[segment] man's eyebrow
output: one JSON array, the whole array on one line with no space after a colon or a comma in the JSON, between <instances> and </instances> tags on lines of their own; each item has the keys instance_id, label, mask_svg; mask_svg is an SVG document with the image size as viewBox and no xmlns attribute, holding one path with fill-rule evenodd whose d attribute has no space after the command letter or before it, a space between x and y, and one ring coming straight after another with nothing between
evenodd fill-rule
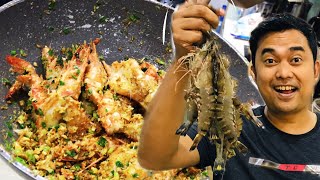
<instances>
[{"instance_id":1,"label":"man's eyebrow","mask_svg":"<svg viewBox=\"0 0 320 180\"><path fill-rule=\"evenodd\" d=\"M271 53L275 51L273 48L264 48L261 53L261 55L264 55L266 53Z\"/></svg>"},{"instance_id":2,"label":"man's eyebrow","mask_svg":"<svg viewBox=\"0 0 320 180\"><path fill-rule=\"evenodd\" d=\"M296 46L288 48L291 50L289 51L305 51L303 47L301 46Z\"/></svg>"}]
</instances>

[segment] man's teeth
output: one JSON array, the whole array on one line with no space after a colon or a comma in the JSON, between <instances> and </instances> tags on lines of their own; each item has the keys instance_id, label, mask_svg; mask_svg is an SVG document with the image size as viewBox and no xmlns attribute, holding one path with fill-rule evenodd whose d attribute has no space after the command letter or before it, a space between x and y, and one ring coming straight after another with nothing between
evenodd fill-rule
<instances>
[{"instance_id":1,"label":"man's teeth","mask_svg":"<svg viewBox=\"0 0 320 180\"><path fill-rule=\"evenodd\" d=\"M286 90L292 90L296 88L292 86L278 86L274 88L277 90L283 90L281 91Z\"/></svg>"}]
</instances>

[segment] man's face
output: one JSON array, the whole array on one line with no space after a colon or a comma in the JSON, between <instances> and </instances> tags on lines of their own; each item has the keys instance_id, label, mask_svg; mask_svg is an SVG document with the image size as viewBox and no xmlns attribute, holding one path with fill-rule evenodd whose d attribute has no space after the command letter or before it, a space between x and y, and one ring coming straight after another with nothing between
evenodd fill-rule
<instances>
[{"instance_id":1,"label":"man's face","mask_svg":"<svg viewBox=\"0 0 320 180\"><path fill-rule=\"evenodd\" d=\"M311 50L308 44L306 37L300 32L296 30L287 30L282 32L273 32L266 35L262 38L258 44L258 48L256 52L256 60L255 67L252 68L255 73L254 78L261 94L266 103L268 109L274 112L281 113L297 112L302 110L306 110L310 109L314 90L318 77L319 62L318 61L314 64Z\"/></svg>"}]
</instances>

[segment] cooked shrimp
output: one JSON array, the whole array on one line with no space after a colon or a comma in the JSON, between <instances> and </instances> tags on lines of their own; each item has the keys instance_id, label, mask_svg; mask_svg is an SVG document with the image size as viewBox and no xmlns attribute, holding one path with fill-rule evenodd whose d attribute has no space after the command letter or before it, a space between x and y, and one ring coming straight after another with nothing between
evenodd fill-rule
<instances>
[{"instance_id":1,"label":"cooked shrimp","mask_svg":"<svg viewBox=\"0 0 320 180\"><path fill-rule=\"evenodd\" d=\"M112 90L113 90L117 93L139 102L144 108L147 108L147 102L145 102L146 97L156 91L158 84L154 77L145 74L141 69L137 61L133 59L127 59L129 60L119 62L115 62L110 66L106 65L107 73L108 71L109 79L108 84Z\"/></svg>"}]
</instances>

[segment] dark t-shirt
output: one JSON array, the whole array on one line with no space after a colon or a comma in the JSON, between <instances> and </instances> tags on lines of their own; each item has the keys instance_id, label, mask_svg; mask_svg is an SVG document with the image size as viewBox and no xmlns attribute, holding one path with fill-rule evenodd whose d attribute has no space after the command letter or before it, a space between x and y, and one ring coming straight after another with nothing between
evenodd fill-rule
<instances>
[{"instance_id":1,"label":"dark t-shirt","mask_svg":"<svg viewBox=\"0 0 320 180\"><path fill-rule=\"evenodd\" d=\"M274 127L266 118L263 112L264 106L260 106L254 110L255 115L263 122L265 129L260 128L253 124L252 122L245 119L243 121L243 129L239 140L248 148L249 152L246 154L237 153L237 155L228 160L226 164L226 170L223 177L224 180L248 180L255 179L259 180L288 179L307 180L316 179L320 179L319 175L308 172L300 172L306 165L320 165L320 115L317 113L317 122L315 127L308 133L301 135L291 135L283 132ZM213 164L215 159L215 146L210 143L207 137L204 137L200 142L198 146L198 150L200 154L200 163L197 165L202 168ZM249 157L262 159L281 164L295 164L288 168L292 171L284 170L272 169L251 164L249 162ZM189 130L188 135L193 139L197 133L195 124ZM285 165L280 166L286 170ZM304 121L303 117L300 121Z\"/></svg>"}]
</instances>

